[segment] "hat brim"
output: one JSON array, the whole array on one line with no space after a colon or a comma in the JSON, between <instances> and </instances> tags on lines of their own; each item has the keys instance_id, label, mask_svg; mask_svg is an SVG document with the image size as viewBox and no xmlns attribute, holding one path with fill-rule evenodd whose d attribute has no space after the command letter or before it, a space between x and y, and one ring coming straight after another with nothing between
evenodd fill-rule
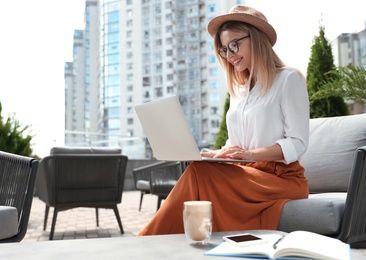
<instances>
[{"instance_id":1,"label":"hat brim","mask_svg":"<svg viewBox=\"0 0 366 260\"><path fill-rule=\"evenodd\" d=\"M268 22L256 16L244 13L228 13L230 14L226 14L220 15L212 19L208 24L207 30L212 37L214 37L216 32L220 28L223 23L230 21L237 21L246 23L251 25L255 27L264 33L265 33L270 42L273 47L276 42L277 38L277 36L276 32L274 29Z\"/></svg>"}]
</instances>

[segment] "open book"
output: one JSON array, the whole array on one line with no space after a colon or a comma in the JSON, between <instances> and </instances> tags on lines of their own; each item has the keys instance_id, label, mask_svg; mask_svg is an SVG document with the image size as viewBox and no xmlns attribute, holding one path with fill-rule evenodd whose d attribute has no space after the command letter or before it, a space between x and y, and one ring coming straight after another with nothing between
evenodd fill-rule
<instances>
[{"instance_id":1,"label":"open book","mask_svg":"<svg viewBox=\"0 0 366 260\"><path fill-rule=\"evenodd\" d=\"M256 245L240 247L231 244L227 242L223 242L214 248L206 252L205 255L212 256L227 256L247 258L284 259L288 258L295 259L300 258L298 259L310 258L314 259L335 260L335 259L344 260L350 259L351 255L350 246L337 239L306 231L295 231L283 236L278 234L256 235L268 241L268 243Z\"/></svg>"}]
</instances>

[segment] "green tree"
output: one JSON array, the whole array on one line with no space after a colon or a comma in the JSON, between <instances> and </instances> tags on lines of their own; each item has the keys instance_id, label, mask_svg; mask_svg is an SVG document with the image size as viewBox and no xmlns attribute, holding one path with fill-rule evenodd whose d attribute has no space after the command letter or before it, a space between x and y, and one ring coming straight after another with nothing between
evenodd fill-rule
<instances>
[{"instance_id":1,"label":"green tree","mask_svg":"<svg viewBox=\"0 0 366 260\"><path fill-rule=\"evenodd\" d=\"M311 55L307 70L307 81L309 96L311 97L319 91L324 82L329 82L336 79L337 75L329 74L330 71L335 68L333 55L331 46L325 37L324 26L319 26L319 36L314 37L314 43L311 49ZM328 97L312 100L310 97L310 117L313 118L347 115L349 114L349 110L342 96L328 96Z\"/></svg>"},{"instance_id":2,"label":"green tree","mask_svg":"<svg viewBox=\"0 0 366 260\"><path fill-rule=\"evenodd\" d=\"M230 104L230 99L228 94L224 105L224 111L222 121L221 121L219 130L214 147L214 149L219 149L223 146L224 146L228 138L227 128L226 121L226 114L229 108Z\"/></svg>"},{"instance_id":3,"label":"green tree","mask_svg":"<svg viewBox=\"0 0 366 260\"><path fill-rule=\"evenodd\" d=\"M314 93L311 97L312 100L317 100L330 97L331 96L336 96L345 98L347 100L351 100L363 104L366 102L366 71L365 67L361 66L350 66L342 67L342 66L332 69L328 74L332 75L331 79L323 84L318 91Z\"/></svg>"},{"instance_id":4,"label":"green tree","mask_svg":"<svg viewBox=\"0 0 366 260\"><path fill-rule=\"evenodd\" d=\"M4 120L2 113L2 106L0 101L0 150L7 152L21 155L26 156L31 156L33 152L31 145L32 136L28 134L29 130L29 125L24 126L17 120L14 115Z\"/></svg>"}]
</instances>

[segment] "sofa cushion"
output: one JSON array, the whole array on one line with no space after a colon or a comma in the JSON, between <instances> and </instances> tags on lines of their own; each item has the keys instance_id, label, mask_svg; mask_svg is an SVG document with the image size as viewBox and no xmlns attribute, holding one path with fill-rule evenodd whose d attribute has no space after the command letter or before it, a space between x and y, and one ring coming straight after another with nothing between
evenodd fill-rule
<instances>
[{"instance_id":1,"label":"sofa cushion","mask_svg":"<svg viewBox=\"0 0 366 260\"><path fill-rule=\"evenodd\" d=\"M325 192L343 192L347 191L352 166L356 149L362 146L366 145L366 114L324 118L310 119L310 129L309 146L307 151L300 160L305 169L305 174L309 181L309 189L310 193Z\"/></svg>"},{"instance_id":2,"label":"sofa cushion","mask_svg":"<svg viewBox=\"0 0 366 260\"><path fill-rule=\"evenodd\" d=\"M2 239L9 238L17 234L18 232L18 213L16 208L15 207L5 206L0 206L0 240Z\"/></svg>"},{"instance_id":3,"label":"sofa cushion","mask_svg":"<svg viewBox=\"0 0 366 260\"><path fill-rule=\"evenodd\" d=\"M121 154L122 152L121 148L115 147L116 148L110 147L106 148L102 147L55 147L51 148L50 153L51 155L62 154Z\"/></svg>"},{"instance_id":4,"label":"sofa cushion","mask_svg":"<svg viewBox=\"0 0 366 260\"><path fill-rule=\"evenodd\" d=\"M283 208L277 230L288 232L290 232L297 230L304 230L326 235L338 234L341 228L341 224L347 193L343 192L338 193L329 193L311 194L308 199L292 200L286 203Z\"/></svg>"}]
</instances>

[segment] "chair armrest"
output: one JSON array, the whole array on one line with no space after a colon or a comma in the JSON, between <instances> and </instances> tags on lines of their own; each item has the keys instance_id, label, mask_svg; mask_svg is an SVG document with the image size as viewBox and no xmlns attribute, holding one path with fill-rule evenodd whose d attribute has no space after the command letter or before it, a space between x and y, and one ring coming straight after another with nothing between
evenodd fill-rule
<instances>
[{"instance_id":1,"label":"chair armrest","mask_svg":"<svg viewBox=\"0 0 366 260\"><path fill-rule=\"evenodd\" d=\"M366 213L365 209L366 193L366 145L357 149L355 153L351 174L347 196L344 214L343 218L341 231L338 237L342 241L350 244L366 240ZM364 246L366 245L364 242Z\"/></svg>"},{"instance_id":2,"label":"chair armrest","mask_svg":"<svg viewBox=\"0 0 366 260\"><path fill-rule=\"evenodd\" d=\"M133 169L133 175L135 184L136 186L137 181L140 180L150 181L150 179L151 171L160 167L167 162L163 161L157 161L159 162L154 162L154 163L139 167Z\"/></svg>"}]
</instances>

